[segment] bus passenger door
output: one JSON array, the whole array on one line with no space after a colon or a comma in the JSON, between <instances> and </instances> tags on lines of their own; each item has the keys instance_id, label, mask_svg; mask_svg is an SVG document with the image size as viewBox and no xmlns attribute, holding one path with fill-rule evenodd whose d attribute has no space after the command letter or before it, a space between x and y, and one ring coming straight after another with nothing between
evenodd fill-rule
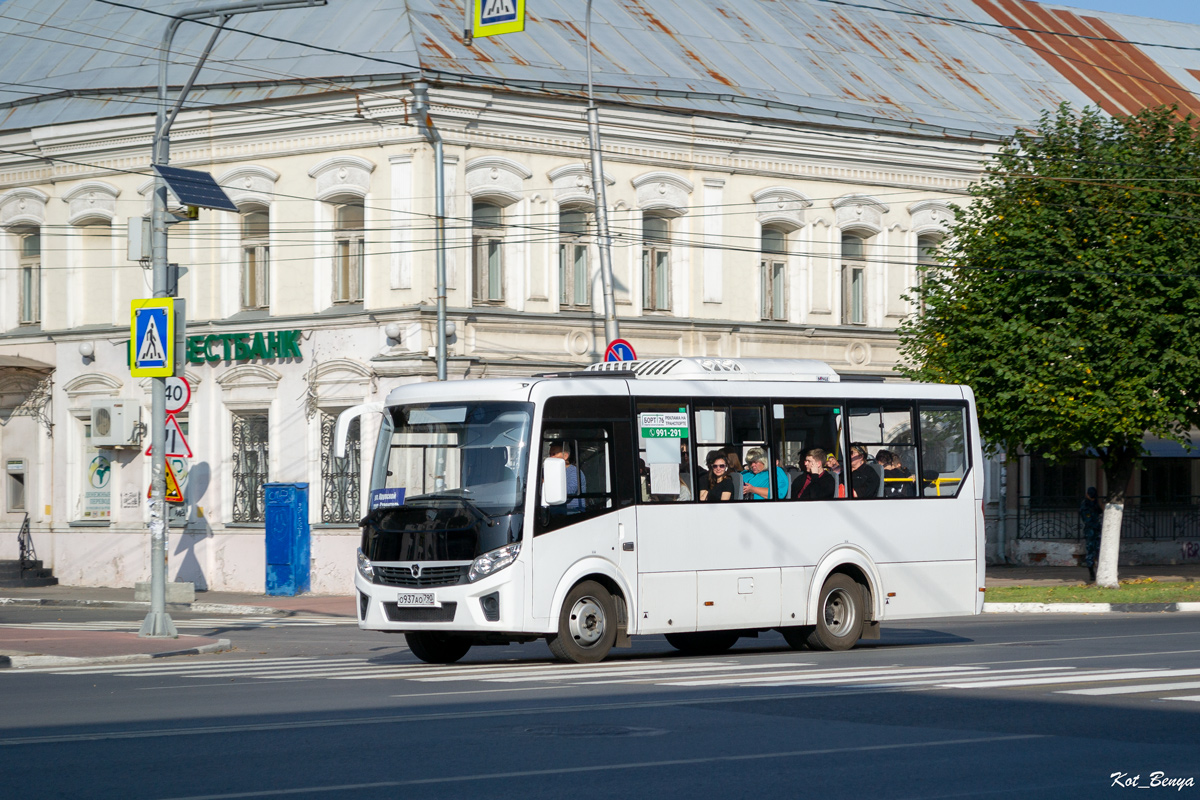
<instances>
[{"instance_id":1,"label":"bus passenger door","mask_svg":"<svg viewBox=\"0 0 1200 800\"><path fill-rule=\"evenodd\" d=\"M631 608L635 601L638 549L636 520L633 509L633 487L631 439L627 397L587 397L569 396L548 400L537 455L539 465L547 458L561 458L567 462L567 503L556 507L539 507L534 530L532 600L532 615L539 625L552 622L557 611L552 605L558 588L578 571L608 573L627 588Z\"/></svg>"}]
</instances>

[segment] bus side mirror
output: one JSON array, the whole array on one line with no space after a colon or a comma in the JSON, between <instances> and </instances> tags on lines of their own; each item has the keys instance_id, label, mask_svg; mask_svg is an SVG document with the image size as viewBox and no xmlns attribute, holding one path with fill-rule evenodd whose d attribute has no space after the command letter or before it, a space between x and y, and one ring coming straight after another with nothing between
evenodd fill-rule
<instances>
[{"instance_id":1,"label":"bus side mirror","mask_svg":"<svg viewBox=\"0 0 1200 800\"><path fill-rule=\"evenodd\" d=\"M566 461L556 456L543 460L542 471L543 477L541 495L541 502L543 507L564 505L567 501Z\"/></svg>"},{"instance_id":2,"label":"bus side mirror","mask_svg":"<svg viewBox=\"0 0 1200 800\"><path fill-rule=\"evenodd\" d=\"M336 423L334 437L334 457L345 459L349 426L353 420L372 412L379 413L383 412L383 403L375 402L351 407L340 413Z\"/></svg>"}]
</instances>

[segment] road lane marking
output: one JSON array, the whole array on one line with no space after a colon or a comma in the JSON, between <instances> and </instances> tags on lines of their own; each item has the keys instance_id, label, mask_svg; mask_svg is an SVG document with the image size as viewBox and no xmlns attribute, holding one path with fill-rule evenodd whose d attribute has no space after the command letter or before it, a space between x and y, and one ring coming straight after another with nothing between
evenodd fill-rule
<instances>
[{"instance_id":1,"label":"road lane marking","mask_svg":"<svg viewBox=\"0 0 1200 800\"><path fill-rule=\"evenodd\" d=\"M474 782L491 780L520 779L558 775L583 774L621 770L656 769L662 768L825 756L953 746L974 745L1048 738L1044 735L1027 734L870 745L714 756L680 759L586 765L582 766L420 778L404 780L302 787L174 797L164 800L240 800L244 798L275 797L314 793L339 793L372 789Z\"/></svg>"}]
</instances>

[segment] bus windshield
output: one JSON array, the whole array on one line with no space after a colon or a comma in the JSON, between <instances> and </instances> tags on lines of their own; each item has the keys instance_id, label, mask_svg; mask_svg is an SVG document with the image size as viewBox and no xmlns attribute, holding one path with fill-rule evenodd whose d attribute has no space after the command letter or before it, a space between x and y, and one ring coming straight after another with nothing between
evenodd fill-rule
<instances>
[{"instance_id":1,"label":"bus windshield","mask_svg":"<svg viewBox=\"0 0 1200 800\"><path fill-rule=\"evenodd\" d=\"M380 436L371 489L404 488L404 506L440 506L444 500L465 504L490 517L519 513L523 506L528 448L533 408L529 403L477 402L415 404L395 407Z\"/></svg>"}]
</instances>

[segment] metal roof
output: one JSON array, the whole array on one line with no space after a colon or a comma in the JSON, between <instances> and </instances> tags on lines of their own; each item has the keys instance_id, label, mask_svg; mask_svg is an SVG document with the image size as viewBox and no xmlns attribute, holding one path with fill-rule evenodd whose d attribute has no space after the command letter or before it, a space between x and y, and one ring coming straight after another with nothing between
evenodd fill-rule
<instances>
[{"instance_id":1,"label":"metal roof","mask_svg":"<svg viewBox=\"0 0 1200 800\"><path fill-rule=\"evenodd\" d=\"M754 117L788 124L813 122L885 129L945 130L963 135L1002 136L1036 121L1042 111L1065 101L1120 112L1166 101L1200 111L1200 51L1148 46L1153 43L1193 49L1200 41L1200 26L1058 7L1021 0L858 0L857 4L832 0L595 0L593 26L594 79L601 102L622 102L687 112ZM410 80L422 72L435 81L578 95L586 80L582 0L538 0L528 4L526 32L479 39L469 48L461 43L463 0L331 0L327 6L235 16L199 78L187 107L257 104L339 88L368 89ZM170 14L197 8L195 0L124 0L132 9L94 0L6 0L0 7L0 131L148 113L154 109L158 45ZM211 32L206 26L185 22L175 40L172 83L181 84ZM1026 27L1038 32L1005 30L999 24Z\"/></svg>"}]
</instances>

